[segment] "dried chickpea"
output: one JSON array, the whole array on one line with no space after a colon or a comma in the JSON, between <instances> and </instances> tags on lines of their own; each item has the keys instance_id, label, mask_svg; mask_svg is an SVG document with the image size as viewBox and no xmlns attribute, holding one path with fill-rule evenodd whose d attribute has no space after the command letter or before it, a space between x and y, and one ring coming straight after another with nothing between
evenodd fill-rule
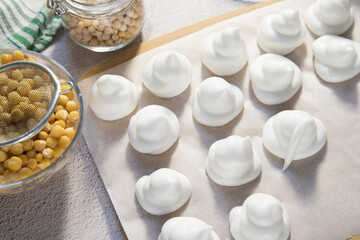
<instances>
[{"instance_id":1,"label":"dried chickpea","mask_svg":"<svg viewBox=\"0 0 360 240\"><path fill-rule=\"evenodd\" d=\"M23 153L24 149L23 150L23 145L21 143L17 143L13 145L10 148L10 153L11 153L15 155L19 155Z\"/></svg>"},{"instance_id":2,"label":"dried chickpea","mask_svg":"<svg viewBox=\"0 0 360 240\"><path fill-rule=\"evenodd\" d=\"M12 171L8 169L8 170L5 171L4 176L8 182L12 182L16 180L18 176L18 173L16 171Z\"/></svg>"},{"instance_id":3,"label":"dried chickpea","mask_svg":"<svg viewBox=\"0 0 360 240\"><path fill-rule=\"evenodd\" d=\"M37 153L35 158L37 162L41 162L43 159L43 154L41 153Z\"/></svg>"},{"instance_id":4,"label":"dried chickpea","mask_svg":"<svg viewBox=\"0 0 360 240\"><path fill-rule=\"evenodd\" d=\"M23 52L22 52L18 50L14 51L12 56L13 60L14 61L25 60L25 58Z\"/></svg>"},{"instance_id":5,"label":"dried chickpea","mask_svg":"<svg viewBox=\"0 0 360 240\"><path fill-rule=\"evenodd\" d=\"M2 72L1 74L0 72L0 85L7 84L9 79L8 80L8 75L7 77L6 73Z\"/></svg>"},{"instance_id":6,"label":"dried chickpea","mask_svg":"<svg viewBox=\"0 0 360 240\"><path fill-rule=\"evenodd\" d=\"M63 148L64 149L65 149L69 146L71 141L70 138L64 135L65 136L61 136L59 140L59 144L58 142L59 147Z\"/></svg>"},{"instance_id":7,"label":"dried chickpea","mask_svg":"<svg viewBox=\"0 0 360 240\"><path fill-rule=\"evenodd\" d=\"M57 138L58 138L64 135L65 131L65 130L62 126L56 125L55 127L54 125L50 133L50 136Z\"/></svg>"},{"instance_id":8,"label":"dried chickpea","mask_svg":"<svg viewBox=\"0 0 360 240\"><path fill-rule=\"evenodd\" d=\"M66 107L65 107L68 112L77 111L78 109L78 104L74 101L71 100L66 103Z\"/></svg>"},{"instance_id":9,"label":"dried chickpea","mask_svg":"<svg viewBox=\"0 0 360 240\"><path fill-rule=\"evenodd\" d=\"M32 170L30 168L24 167L25 168L21 168L19 171L20 179L24 179L30 177L32 174Z\"/></svg>"},{"instance_id":10,"label":"dried chickpea","mask_svg":"<svg viewBox=\"0 0 360 240\"><path fill-rule=\"evenodd\" d=\"M4 150L0 150L0 162L4 162L8 157L7 151L6 153Z\"/></svg>"},{"instance_id":11,"label":"dried chickpea","mask_svg":"<svg viewBox=\"0 0 360 240\"><path fill-rule=\"evenodd\" d=\"M68 97L65 95L61 94L59 97L58 104L63 106L64 108L66 106L68 101Z\"/></svg>"},{"instance_id":12,"label":"dried chickpea","mask_svg":"<svg viewBox=\"0 0 360 240\"><path fill-rule=\"evenodd\" d=\"M73 111L69 113L68 118L70 121L74 122L78 122L79 120L79 113L77 111Z\"/></svg>"},{"instance_id":13,"label":"dried chickpea","mask_svg":"<svg viewBox=\"0 0 360 240\"><path fill-rule=\"evenodd\" d=\"M48 134L50 132L52 127L50 123L49 122L47 123L46 124L42 130L43 131L47 132Z\"/></svg>"},{"instance_id":14,"label":"dried chickpea","mask_svg":"<svg viewBox=\"0 0 360 240\"><path fill-rule=\"evenodd\" d=\"M42 140L38 140L34 141L34 142L33 146L36 151L41 152L45 149L46 145L46 141Z\"/></svg>"},{"instance_id":15,"label":"dried chickpea","mask_svg":"<svg viewBox=\"0 0 360 240\"><path fill-rule=\"evenodd\" d=\"M54 150L51 148L45 148L42 152L42 153L45 158L50 158L48 159L52 158L53 154L54 154Z\"/></svg>"},{"instance_id":16,"label":"dried chickpea","mask_svg":"<svg viewBox=\"0 0 360 240\"><path fill-rule=\"evenodd\" d=\"M57 120L61 120L66 121L68 117L68 111L64 109L65 110L60 110L56 112L55 117Z\"/></svg>"},{"instance_id":17,"label":"dried chickpea","mask_svg":"<svg viewBox=\"0 0 360 240\"><path fill-rule=\"evenodd\" d=\"M9 159L5 161L5 164L4 162L6 168L10 169L12 171L16 171L20 170L22 164L22 160L18 157L14 156Z\"/></svg>"},{"instance_id":18,"label":"dried chickpea","mask_svg":"<svg viewBox=\"0 0 360 240\"><path fill-rule=\"evenodd\" d=\"M53 127L58 125L64 128L66 127L66 124L64 120L57 120L59 121L55 121L53 124Z\"/></svg>"},{"instance_id":19,"label":"dried chickpea","mask_svg":"<svg viewBox=\"0 0 360 240\"><path fill-rule=\"evenodd\" d=\"M27 155L28 159L34 158L35 159L37 153L35 149L33 149L31 150L26 152L26 157Z\"/></svg>"},{"instance_id":20,"label":"dried chickpea","mask_svg":"<svg viewBox=\"0 0 360 240\"><path fill-rule=\"evenodd\" d=\"M72 127L68 127L70 128L66 128L65 131L64 136L66 136L71 139L73 139L75 135L75 129Z\"/></svg>"},{"instance_id":21,"label":"dried chickpea","mask_svg":"<svg viewBox=\"0 0 360 240\"><path fill-rule=\"evenodd\" d=\"M57 138L52 137L48 137L46 141L46 146L52 148L54 148L58 145L59 141Z\"/></svg>"},{"instance_id":22,"label":"dried chickpea","mask_svg":"<svg viewBox=\"0 0 360 240\"><path fill-rule=\"evenodd\" d=\"M30 167L28 168L33 169L37 167L37 162L35 158L30 158L32 159L29 159L27 163L27 167Z\"/></svg>"},{"instance_id":23,"label":"dried chickpea","mask_svg":"<svg viewBox=\"0 0 360 240\"><path fill-rule=\"evenodd\" d=\"M57 146L56 148L55 146L54 153L53 157L57 158L61 156L60 155L66 150L64 149L59 146Z\"/></svg>"},{"instance_id":24,"label":"dried chickpea","mask_svg":"<svg viewBox=\"0 0 360 240\"><path fill-rule=\"evenodd\" d=\"M49 136L49 134L48 133L44 131L40 131L38 134L38 139L41 140L45 140L46 142L46 140Z\"/></svg>"},{"instance_id":25,"label":"dried chickpea","mask_svg":"<svg viewBox=\"0 0 360 240\"><path fill-rule=\"evenodd\" d=\"M18 69L14 70L11 74L12 79L13 79L19 82L22 80L23 80L23 76L21 71Z\"/></svg>"}]
</instances>

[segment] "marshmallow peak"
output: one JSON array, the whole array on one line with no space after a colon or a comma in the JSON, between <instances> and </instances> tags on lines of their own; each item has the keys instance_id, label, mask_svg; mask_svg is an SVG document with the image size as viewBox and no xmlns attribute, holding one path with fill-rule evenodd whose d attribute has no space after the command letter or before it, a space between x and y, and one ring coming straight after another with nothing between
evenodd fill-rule
<instances>
[{"instance_id":1,"label":"marshmallow peak","mask_svg":"<svg viewBox=\"0 0 360 240\"><path fill-rule=\"evenodd\" d=\"M205 38L203 43L202 58L203 63L210 71L219 76L227 76L235 74L243 68L248 59L245 43L238 28L236 27L227 27L221 31L211 34Z\"/></svg>"},{"instance_id":2,"label":"marshmallow peak","mask_svg":"<svg viewBox=\"0 0 360 240\"><path fill-rule=\"evenodd\" d=\"M136 191L135 191L138 201L144 210L154 215L162 215L170 213L175 211L185 204L191 196L191 186L190 182L187 177L180 173L174 170L167 168L163 168L155 171L152 174L141 177L136 183Z\"/></svg>"},{"instance_id":3,"label":"marshmallow peak","mask_svg":"<svg viewBox=\"0 0 360 240\"><path fill-rule=\"evenodd\" d=\"M161 232L157 240L221 240L215 232L214 232L212 227L199 219L191 217L174 217L165 222L162 227Z\"/></svg>"},{"instance_id":4,"label":"marshmallow peak","mask_svg":"<svg viewBox=\"0 0 360 240\"><path fill-rule=\"evenodd\" d=\"M355 76L360 72L360 44L352 40L337 36L331 35L325 35L315 40L312 46L314 56L315 56L314 66L317 73L323 80L328 82L335 83L346 81Z\"/></svg>"},{"instance_id":5,"label":"marshmallow peak","mask_svg":"<svg viewBox=\"0 0 360 240\"><path fill-rule=\"evenodd\" d=\"M239 136L231 136L224 139L219 140L212 144L209 150L209 153L206 162L206 170L209 177L217 184L227 186L237 186L248 183L256 178L261 173L261 161L258 155L252 146L251 140L249 137L243 138Z\"/></svg>"},{"instance_id":6,"label":"marshmallow peak","mask_svg":"<svg viewBox=\"0 0 360 240\"><path fill-rule=\"evenodd\" d=\"M315 35L320 36L329 34L336 35L340 35L347 31L352 24L354 20L354 15L352 7L349 0L319 0L306 9L305 16L305 20L308 27Z\"/></svg>"},{"instance_id":7,"label":"marshmallow peak","mask_svg":"<svg viewBox=\"0 0 360 240\"><path fill-rule=\"evenodd\" d=\"M267 16L261 21L260 26L258 30L258 38L257 38L259 46L266 52L279 54L281 55L285 55L291 52L301 45L304 41L306 36L305 25L300 21L299 10L285 9L278 14L274 14Z\"/></svg>"},{"instance_id":8,"label":"marshmallow peak","mask_svg":"<svg viewBox=\"0 0 360 240\"><path fill-rule=\"evenodd\" d=\"M230 223L230 230L235 240L256 240L260 239L267 240L287 240L290 234L290 222L288 213L279 200L269 195L261 193L256 193L247 198L242 206L239 206L232 209L229 215Z\"/></svg>"},{"instance_id":9,"label":"marshmallow peak","mask_svg":"<svg viewBox=\"0 0 360 240\"><path fill-rule=\"evenodd\" d=\"M175 52L163 52L151 58L146 64L143 73L143 81L145 86L155 95L159 97L165 98L169 98L174 97L184 92L189 85L191 80L192 71L192 67L190 61L183 55L179 53Z\"/></svg>"},{"instance_id":10,"label":"marshmallow peak","mask_svg":"<svg viewBox=\"0 0 360 240\"><path fill-rule=\"evenodd\" d=\"M298 160L312 156L322 149L326 141L326 128L322 122L308 113L303 111L293 110L287 110L279 113L270 118L265 124L263 130L263 143L267 150L274 155L285 160L283 170L287 169L293 160Z\"/></svg>"},{"instance_id":11,"label":"marshmallow peak","mask_svg":"<svg viewBox=\"0 0 360 240\"><path fill-rule=\"evenodd\" d=\"M244 98L242 93L240 89L236 86L227 82L223 79L218 77L211 77L204 80L200 85L195 91L193 101L193 114L196 120L201 123L208 126L213 126L213 127L225 125L235 118L241 111L243 107L244 103Z\"/></svg>"},{"instance_id":12,"label":"marshmallow peak","mask_svg":"<svg viewBox=\"0 0 360 240\"><path fill-rule=\"evenodd\" d=\"M160 154L164 152L170 148L176 141L179 136L179 122L175 114L170 110L162 106L156 105L150 105L143 108L132 117L129 124L128 130L128 134L131 145L138 151L142 153L155 154Z\"/></svg>"},{"instance_id":13,"label":"marshmallow peak","mask_svg":"<svg viewBox=\"0 0 360 240\"><path fill-rule=\"evenodd\" d=\"M139 92L135 85L124 77L117 75L104 75L97 79L92 86L89 99L89 105L92 110L96 116L104 120L116 120L124 117L130 114L134 110L138 103L139 99Z\"/></svg>"},{"instance_id":14,"label":"marshmallow peak","mask_svg":"<svg viewBox=\"0 0 360 240\"><path fill-rule=\"evenodd\" d=\"M267 53L269 54L264 54L256 58L251 64L249 68L249 73L254 93L258 100L264 104L271 105L279 104L285 102L295 95L295 94L299 89L301 85L301 71L297 65L288 59L280 55Z\"/></svg>"}]
</instances>

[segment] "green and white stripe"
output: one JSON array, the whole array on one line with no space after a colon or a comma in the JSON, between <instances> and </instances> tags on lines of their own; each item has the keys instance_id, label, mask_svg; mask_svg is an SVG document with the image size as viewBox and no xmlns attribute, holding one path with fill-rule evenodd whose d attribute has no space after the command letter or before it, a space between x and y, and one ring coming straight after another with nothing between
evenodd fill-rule
<instances>
[{"instance_id":1,"label":"green and white stripe","mask_svg":"<svg viewBox=\"0 0 360 240\"><path fill-rule=\"evenodd\" d=\"M46 1L32 0L0 0L0 49L28 49L34 51L39 51L45 48L53 39L57 31L61 25L61 19L52 15L52 10L48 9L44 3Z\"/></svg>"}]
</instances>

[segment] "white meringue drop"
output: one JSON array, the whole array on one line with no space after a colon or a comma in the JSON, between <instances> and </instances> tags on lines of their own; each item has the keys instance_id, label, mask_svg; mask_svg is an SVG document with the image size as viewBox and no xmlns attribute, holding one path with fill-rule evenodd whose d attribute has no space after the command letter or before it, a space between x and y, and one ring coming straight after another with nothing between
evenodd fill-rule
<instances>
[{"instance_id":1,"label":"white meringue drop","mask_svg":"<svg viewBox=\"0 0 360 240\"><path fill-rule=\"evenodd\" d=\"M191 64L189 60L183 55L177 52L162 52L151 58L146 64L143 73L143 81L145 86L155 95L159 97L165 98L169 98L174 97L184 92L189 85L191 80L192 70Z\"/></svg>"},{"instance_id":2,"label":"white meringue drop","mask_svg":"<svg viewBox=\"0 0 360 240\"><path fill-rule=\"evenodd\" d=\"M219 32L213 33L206 37L203 43L202 58L203 63L210 71L219 76L227 76L232 75L238 72L243 68L246 63L248 59L245 43L238 28L236 27L228 27L223 30Z\"/></svg>"},{"instance_id":3,"label":"white meringue drop","mask_svg":"<svg viewBox=\"0 0 360 240\"><path fill-rule=\"evenodd\" d=\"M170 213L175 211L185 204L191 196L191 186L190 182L187 177L180 173L174 170L167 168L162 168L153 172L152 174L141 177L136 183L136 191L135 191L138 201L144 210L154 215L162 215Z\"/></svg>"},{"instance_id":4,"label":"white meringue drop","mask_svg":"<svg viewBox=\"0 0 360 240\"><path fill-rule=\"evenodd\" d=\"M288 213L279 200L269 195L261 193L257 193L251 195L247 198L242 206L239 206L232 209L229 215L230 223L230 230L235 240L287 240L290 234L290 222Z\"/></svg>"},{"instance_id":5,"label":"white meringue drop","mask_svg":"<svg viewBox=\"0 0 360 240\"><path fill-rule=\"evenodd\" d=\"M163 226L159 235L158 240L221 240L215 232L214 232L212 227L199 219L191 217L174 217L165 222Z\"/></svg>"},{"instance_id":6,"label":"white meringue drop","mask_svg":"<svg viewBox=\"0 0 360 240\"><path fill-rule=\"evenodd\" d=\"M223 79L218 77L211 77L204 80L200 85L195 91L193 101L193 115L196 120L201 123L208 126L213 126L213 127L225 125L235 118L241 111L243 107L244 103L244 98L242 93L240 89L236 86L227 82Z\"/></svg>"},{"instance_id":7,"label":"white meringue drop","mask_svg":"<svg viewBox=\"0 0 360 240\"><path fill-rule=\"evenodd\" d=\"M104 75L97 79L92 86L89 99L89 105L92 110L96 116L104 120L115 120L120 119L130 114L134 110L138 103L139 99L139 92L135 85L124 77L117 75Z\"/></svg>"},{"instance_id":8,"label":"white meringue drop","mask_svg":"<svg viewBox=\"0 0 360 240\"><path fill-rule=\"evenodd\" d=\"M206 160L206 171L209 177L217 184L225 186L237 186L248 183L256 178L261 173L261 161L257 153L252 146L251 140L249 137L243 138L239 136L231 136L224 139L219 140L212 144L209 150L208 156Z\"/></svg>"},{"instance_id":9,"label":"white meringue drop","mask_svg":"<svg viewBox=\"0 0 360 240\"><path fill-rule=\"evenodd\" d=\"M329 34L336 35L340 35L347 31L352 24L354 20L354 15L352 7L349 0L319 0L306 9L305 16L305 20L308 27L315 35L320 36Z\"/></svg>"},{"instance_id":10,"label":"white meringue drop","mask_svg":"<svg viewBox=\"0 0 360 240\"><path fill-rule=\"evenodd\" d=\"M269 54L264 54L256 58L251 64L249 68L249 73L254 93L258 100L264 104L271 105L279 104L285 102L295 95L295 94L299 89L301 85L301 71L297 65L288 59L280 55L268 53Z\"/></svg>"},{"instance_id":11,"label":"white meringue drop","mask_svg":"<svg viewBox=\"0 0 360 240\"><path fill-rule=\"evenodd\" d=\"M328 82L335 83L346 81L360 73L360 44L352 40L337 36L333 35L324 35L313 42L312 49L315 57L314 66L317 73L323 80Z\"/></svg>"},{"instance_id":12,"label":"white meringue drop","mask_svg":"<svg viewBox=\"0 0 360 240\"><path fill-rule=\"evenodd\" d=\"M128 134L131 145L138 151L142 153L155 154L160 154L164 152L170 148L176 141L179 136L179 122L175 114L170 110L162 106L156 105L150 105L143 108L133 116L130 120L128 130Z\"/></svg>"},{"instance_id":13,"label":"white meringue drop","mask_svg":"<svg viewBox=\"0 0 360 240\"><path fill-rule=\"evenodd\" d=\"M258 36L257 38L259 46L266 52L279 54L281 55L285 55L291 52L301 45L304 42L306 34L305 25L301 21L299 15L299 10L285 9L278 14L274 14L266 16L261 22L258 31Z\"/></svg>"},{"instance_id":14,"label":"white meringue drop","mask_svg":"<svg viewBox=\"0 0 360 240\"><path fill-rule=\"evenodd\" d=\"M267 150L274 155L285 160L284 163L283 170L287 169L293 160L298 160L312 156L322 149L326 141L326 128L322 122L308 113L303 111L293 110L287 110L279 113L270 118L265 124L263 130L263 143Z\"/></svg>"}]
</instances>

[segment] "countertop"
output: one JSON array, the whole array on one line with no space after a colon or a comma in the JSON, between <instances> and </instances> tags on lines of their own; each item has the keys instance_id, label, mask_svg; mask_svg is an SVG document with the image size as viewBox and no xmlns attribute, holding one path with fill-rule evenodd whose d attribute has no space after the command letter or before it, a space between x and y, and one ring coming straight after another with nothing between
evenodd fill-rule
<instances>
[{"instance_id":1,"label":"countertop","mask_svg":"<svg viewBox=\"0 0 360 240\"><path fill-rule=\"evenodd\" d=\"M52 177L49 181L35 189L20 194L0 196L0 239L122 239L126 239L120 224L87 146L82 135L76 148L74 156L64 168ZM142 33L131 45L154 38L175 30L208 18L216 16L260 1L253 0L249 1L235 0L184 0L180 1L170 0L149 0L144 2L146 17ZM75 44L61 29L52 43L41 54L51 57L65 67L76 80L90 68L100 62L122 51L121 50L109 53L94 53Z\"/></svg>"}]
</instances>

